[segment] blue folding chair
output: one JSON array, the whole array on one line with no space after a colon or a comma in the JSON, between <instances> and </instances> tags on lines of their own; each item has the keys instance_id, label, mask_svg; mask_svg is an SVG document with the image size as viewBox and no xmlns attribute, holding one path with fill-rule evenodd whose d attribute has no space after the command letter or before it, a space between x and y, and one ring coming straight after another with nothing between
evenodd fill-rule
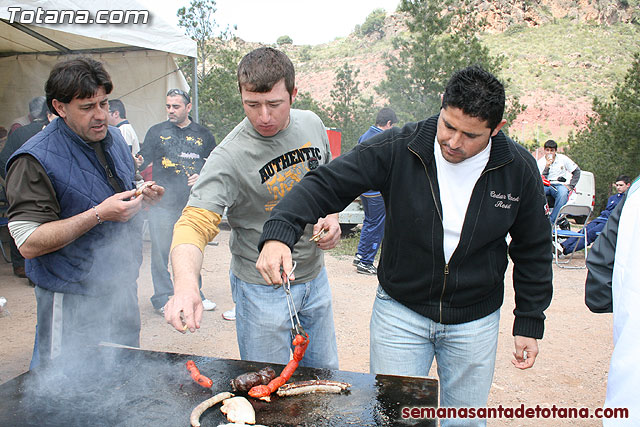
<instances>
[{"instance_id":1,"label":"blue folding chair","mask_svg":"<svg viewBox=\"0 0 640 427\"><path fill-rule=\"evenodd\" d=\"M552 232L554 244L554 257L556 265L562 268L573 269L579 269L586 268L586 261L588 249L587 246L587 234L586 225L592 212L591 206L578 205L572 204L566 204L561 209L553 225ZM577 266L569 265L573 258L575 252L571 252L563 261L559 261L559 251L557 248L559 245L559 239L566 239L571 237L575 237L579 239L584 239L585 244L584 255L585 264ZM566 215L584 217L585 219L584 223L578 225L577 231L569 230L565 230L560 228L559 224Z\"/></svg>"}]
</instances>

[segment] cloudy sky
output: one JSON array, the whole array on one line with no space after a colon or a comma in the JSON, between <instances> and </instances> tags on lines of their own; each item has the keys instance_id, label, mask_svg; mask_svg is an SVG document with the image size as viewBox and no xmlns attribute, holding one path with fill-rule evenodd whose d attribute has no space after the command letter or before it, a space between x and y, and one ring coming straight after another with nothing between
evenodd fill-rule
<instances>
[{"instance_id":1,"label":"cloudy sky","mask_svg":"<svg viewBox=\"0 0 640 427\"><path fill-rule=\"evenodd\" d=\"M377 8L383 8L389 13L394 12L400 0L217 0L217 11L214 17L221 27L237 25L236 35L247 41L269 43L275 43L278 37L285 35L290 36L295 44L309 44L314 45L331 41L338 37L346 37L357 24L362 24L371 11ZM188 5L189 1L182 0L163 2L144 0L153 13L161 13L169 22L177 23L176 12L179 7Z\"/></svg>"}]
</instances>

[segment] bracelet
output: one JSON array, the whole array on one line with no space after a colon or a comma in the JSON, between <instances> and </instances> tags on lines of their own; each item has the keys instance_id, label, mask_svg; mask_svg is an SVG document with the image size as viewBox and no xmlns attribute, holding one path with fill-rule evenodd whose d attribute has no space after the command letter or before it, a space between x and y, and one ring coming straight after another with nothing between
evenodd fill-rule
<instances>
[{"instance_id":1,"label":"bracelet","mask_svg":"<svg viewBox=\"0 0 640 427\"><path fill-rule=\"evenodd\" d=\"M99 225L103 224L103 222L100 217L97 210L96 206L91 207L93 208L94 212L98 222L98 226Z\"/></svg>"}]
</instances>

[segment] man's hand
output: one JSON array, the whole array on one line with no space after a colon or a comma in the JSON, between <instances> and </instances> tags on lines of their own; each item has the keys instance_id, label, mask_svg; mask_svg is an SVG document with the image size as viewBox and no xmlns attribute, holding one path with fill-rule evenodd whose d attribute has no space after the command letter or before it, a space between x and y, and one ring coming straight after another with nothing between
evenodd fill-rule
<instances>
[{"instance_id":1,"label":"man's hand","mask_svg":"<svg viewBox=\"0 0 640 427\"><path fill-rule=\"evenodd\" d=\"M283 284L282 276L283 272L289 273L292 269L292 260L291 251L288 246L281 242L276 240L270 240L265 242L256 263L256 267L268 285ZM291 275L291 280L295 279L295 275ZM281 273L281 266L283 271Z\"/></svg>"},{"instance_id":2,"label":"man's hand","mask_svg":"<svg viewBox=\"0 0 640 427\"><path fill-rule=\"evenodd\" d=\"M143 164L144 160L143 156L140 154L136 155L138 156L134 156L134 162L137 170L138 169L139 169L142 164Z\"/></svg>"},{"instance_id":3,"label":"man's hand","mask_svg":"<svg viewBox=\"0 0 640 427\"><path fill-rule=\"evenodd\" d=\"M164 308L164 312L165 320L181 333L185 333L187 329L191 332L195 332L195 330L200 328L200 322L202 317L203 309L202 301L196 284L195 289L181 287L168 301Z\"/></svg>"},{"instance_id":4,"label":"man's hand","mask_svg":"<svg viewBox=\"0 0 640 427\"><path fill-rule=\"evenodd\" d=\"M142 193L144 202L149 205L154 205L158 203L162 198L165 192L165 188L155 183L143 189Z\"/></svg>"},{"instance_id":5,"label":"man's hand","mask_svg":"<svg viewBox=\"0 0 640 427\"><path fill-rule=\"evenodd\" d=\"M537 340L534 338L519 336L514 336L515 347L514 358L511 363L516 367L523 370L530 368L534 365L539 350L538 349Z\"/></svg>"},{"instance_id":6,"label":"man's hand","mask_svg":"<svg viewBox=\"0 0 640 427\"><path fill-rule=\"evenodd\" d=\"M20 251L23 256L29 259L56 251L64 247L104 221L127 222L141 210L143 197L133 198L137 190L128 190L111 196L98 205L74 216L60 220L47 222L38 226L21 246Z\"/></svg>"},{"instance_id":7,"label":"man's hand","mask_svg":"<svg viewBox=\"0 0 640 427\"><path fill-rule=\"evenodd\" d=\"M131 219L142 207L142 198L135 198L132 200L128 200L135 196L136 191L135 189L114 194L103 201L103 202L96 206L96 210L101 220L106 221L125 222Z\"/></svg>"},{"instance_id":8,"label":"man's hand","mask_svg":"<svg viewBox=\"0 0 640 427\"><path fill-rule=\"evenodd\" d=\"M340 241L341 234L341 230L338 217L338 214L332 214L320 219L314 226L313 231L314 235L324 229L327 233L317 242L318 248L325 250L331 249L337 246Z\"/></svg>"},{"instance_id":9,"label":"man's hand","mask_svg":"<svg viewBox=\"0 0 640 427\"><path fill-rule=\"evenodd\" d=\"M187 175L188 177L187 185L190 187L194 185L196 182L199 176L199 174L190 174L192 175Z\"/></svg>"},{"instance_id":10,"label":"man's hand","mask_svg":"<svg viewBox=\"0 0 640 427\"><path fill-rule=\"evenodd\" d=\"M548 168L552 165L555 160L555 154L547 153L546 155L545 153L546 167Z\"/></svg>"},{"instance_id":11,"label":"man's hand","mask_svg":"<svg viewBox=\"0 0 640 427\"><path fill-rule=\"evenodd\" d=\"M170 255L174 281L174 295L167 303L164 308L166 321L172 325L180 332L184 332L188 329L193 332L200 327L200 322L202 317L203 307L198 285L199 281L199 274L202 267L203 254L198 246L191 244L180 244L172 249Z\"/></svg>"}]
</instances>

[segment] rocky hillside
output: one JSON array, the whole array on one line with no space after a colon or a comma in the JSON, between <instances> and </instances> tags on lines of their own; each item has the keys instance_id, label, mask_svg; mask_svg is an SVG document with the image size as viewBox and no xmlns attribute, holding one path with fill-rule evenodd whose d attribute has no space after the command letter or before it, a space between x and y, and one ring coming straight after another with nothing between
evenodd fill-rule
<instances>
[{"instance_id":1,"label":"rocky hillside","mask_svg":"<svg viewBox=\"0 0 640 427\"><path fill-rule=\"evenodd\" d=\"M592 22L601 25L612 25L620 23L628 23L637 17L637 5L634 1L600 0L519 0L514 1L504 0L493 1L489 0L476 0L474 7L486 18L487 24L485 29L494 32L503 32L515 25L525 25L529 27L539 26L551 23L559 19L568 19L575 23L581 23Z\"/></svg>"},{"instance_id":2,"label":"rocky hillside","mask_svg":"<svg viewBox=\"0 0 640 427\"><path fill-rule=\"evenodd\" d=\"M494 55L505 55L502 77L510 79L508 93L517 95L527 109L511 126L511 134L522 141L543 140L552 137L562 143L570 133L584 123L591 110L593 96L606 98L617 82L621 81L630 63L634 52L640 51L640 11L636 0L517 0L475 0L474 7L486 19L486 27L482 29L481 38ZM387 14L382 31L362 37L354 33L345 38L339 38L330 43L314 46L280 45L296 63L298 85L301 91L308 92L316 99L329 104L335 70L345 62L360 70L358 79L365 94L374 96L375 103L381 105L385 102L374 90L375 86L385 78L385 55L394 54L391 41L394 37L405 34L404 17L397 13Z\"/></svg>"}]
</instances>

